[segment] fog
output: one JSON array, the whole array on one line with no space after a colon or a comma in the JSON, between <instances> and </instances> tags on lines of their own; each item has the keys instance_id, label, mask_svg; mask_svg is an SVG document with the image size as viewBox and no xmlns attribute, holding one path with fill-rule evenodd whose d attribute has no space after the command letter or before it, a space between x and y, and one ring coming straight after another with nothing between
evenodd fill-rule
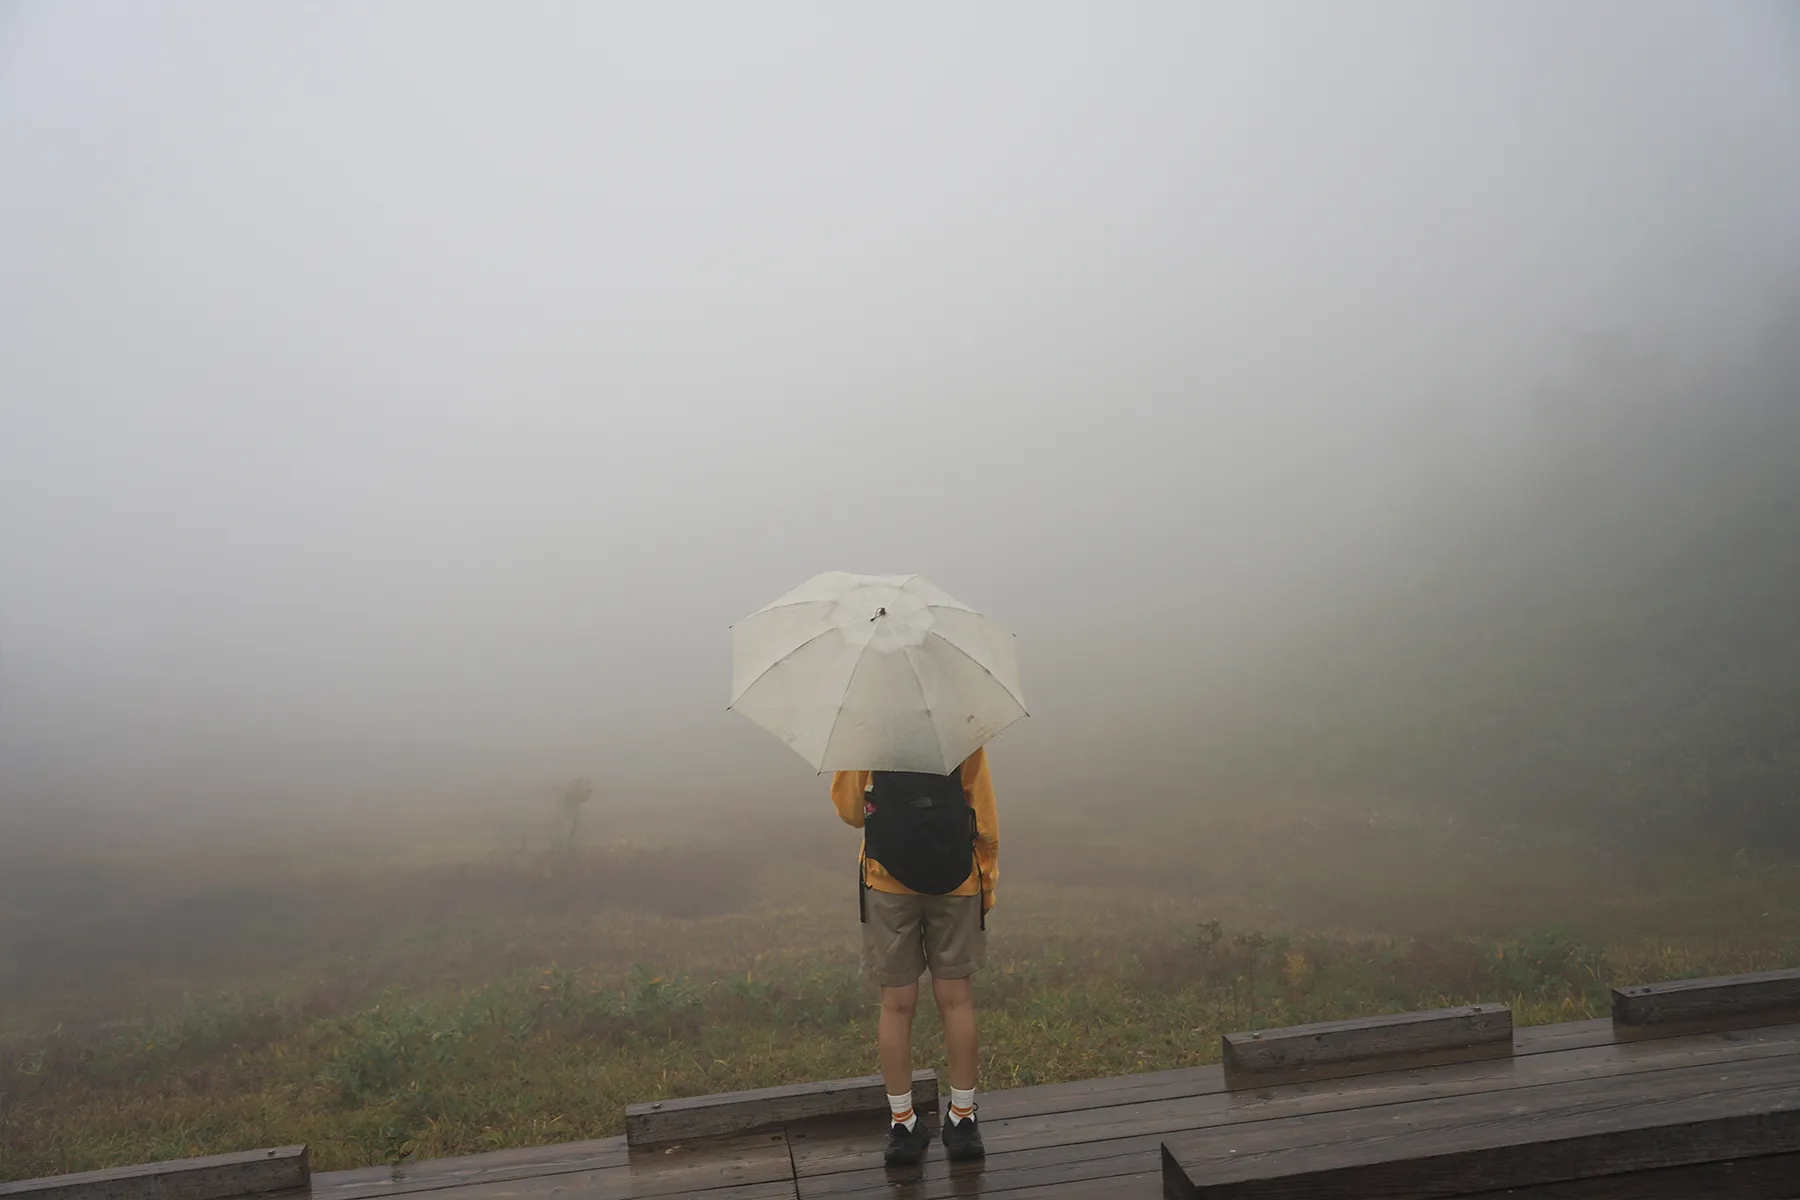
<instances>
[{"instance_id":1,"label":"fog","mask_svg":"<svg viewBox=\"0 0 1800 1200\"><path fill-rule=\"evenodd\" d=\"M1799 639L1791 498L1800 300L1800 13L1789 4L1547 3L1453 5L474 5L14 4L0 8L0 813L351 813L382 803L521 794L585 772L608 805L820 804L820 781L779 743L727 712L728 624L818 571L918 572L1017 629L1031 715L993 748L1004 803L1247 802L1300 740L1343 752L1266 785L1324 796L1406 788L1448 799L1475 775L1405 775L1418 741L1395 714L1439 707L1467 666L1444 647L1509 657L1523 612L1586 692L1467 692L1471 725L1530 740L1505 714L1553 709L1560 729L1688 741L1668 705ZM1681 550L1757 543L1705 577L1724 581L1636 640L1540 602L1604 577L1647 603L1693 573ZM1793 675L1779 670L1743 705L1781 720L1751 739L1772 753L1800 743ZM1486 777L1530 793L1569 764L1515 756Z\"/></svg>"}]
</instances>

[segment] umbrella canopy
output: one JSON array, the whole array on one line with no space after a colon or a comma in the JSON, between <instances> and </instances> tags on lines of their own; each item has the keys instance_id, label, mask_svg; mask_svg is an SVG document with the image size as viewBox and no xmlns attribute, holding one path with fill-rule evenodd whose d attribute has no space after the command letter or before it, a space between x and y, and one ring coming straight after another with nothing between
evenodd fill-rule
<instances>
[{"instance_id":1,"label":"umbrella canopy","mask_svg":"<svg viewBox=\"0 0 1800 1200\"><path fill-rule=\"evenodd\" d=\"M901 770L948 774L975 750L1026 714L1019 683L1014 634L916 575L873 576L834 572L818 575L732 627L733 681L731 708L783 740L819 772L841 770Z\"/></svg>"}]
</instances>

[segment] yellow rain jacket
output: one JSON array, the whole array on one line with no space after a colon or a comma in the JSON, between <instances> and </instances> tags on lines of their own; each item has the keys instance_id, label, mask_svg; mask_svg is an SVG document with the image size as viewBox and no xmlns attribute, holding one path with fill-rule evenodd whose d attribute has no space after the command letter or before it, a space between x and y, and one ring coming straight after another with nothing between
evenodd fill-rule
<instances>
[{"instance_id":1,"label":"yellow rain jacket","mask_svg":"<svg viewBox=\"0 0 1800 1200\"><path fill-rule=\"evenodd\" d=\"M950 895L971 896L984 886L983 911L993 908L997 881L999 842L994 794L984 748L979 748L961 764L961 780L964 792L976 816L977 839L974 847L976 866L966 881ZM864 823L864 790L872 780L872 771L841 771L834 774L831 789L832 799L839 815L847 824L860 829ZM859 867L869 888L891 894L913 894L911 890L890 876L882 866L859 852Z\"/></svg>"}]
</instances>

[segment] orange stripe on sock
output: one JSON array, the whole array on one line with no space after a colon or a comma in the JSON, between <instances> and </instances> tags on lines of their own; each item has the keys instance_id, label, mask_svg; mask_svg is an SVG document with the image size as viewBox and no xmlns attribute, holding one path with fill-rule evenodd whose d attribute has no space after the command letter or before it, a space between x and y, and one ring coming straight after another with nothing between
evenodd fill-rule
<instances>
[{"instance_id":1,"label":"orange stripe on sock","mask_svg":"<svg viewBox=\"0 0 1800 1200\"><path fill-rule=\"evenodd\" d=\"M972 1115L974 1110L973 1107L962 1108L953 1104L949 1108L950 1113L959 1118L965 1118Z\"/></svg>"},{"instance_id":2,"label":"orange stripe on sock","mask_svg":"<svg viewBox=\"0 0 1800 1200\"><path fill-rule=\"evenodd\" d=\"M896 1123L903 1123L914 1116L914 1110L910 1107L903 1113L894 1115L893 1120Z\"/></svg>"}]
</instances>

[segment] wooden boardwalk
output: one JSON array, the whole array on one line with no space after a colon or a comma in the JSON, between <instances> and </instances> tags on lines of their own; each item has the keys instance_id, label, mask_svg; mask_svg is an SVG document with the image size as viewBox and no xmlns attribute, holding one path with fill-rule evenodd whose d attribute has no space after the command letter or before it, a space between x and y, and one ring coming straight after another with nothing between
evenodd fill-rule
<instances>
[{"instance_id":1,"label":"wooden boardwalk","mask_svg":"<svg viewBox=\"0 0 1800 1200\"><path fill-rule=\"evenodd\" d=\"M1691 983L1672 987L1664 1004L1646 988L1616 992L1614 1017L1494 1033L1495 1006L1416 1015L1413 1034L1395 1032L1396 1018L1265 1033L1284 1046L1275 1069L1253 1072L1212 1066L988 1093L980 1101L987 1162L951 1166L935 1140L923 1166L891 1171L880 1163L881 1114L783 1119L781 1126L654 1145L645 1125L634 1148L622 1138L417 1163L398 1173L385 1168L315 1174L304 1187L272 1183L257 1200L365 1200L418 1193L432 1200L594 1200L687 1196L710 1200L822 1200L829 1197L953 1198L1213 1197L1217 1200L1298 1200L1303 1197L1659 1198L1729 1196L1800 1200L1800 983L1799 970L1746 979L1744 989L1775 987L1771 1000L1744 1008L1742 988L1709 1010ZM246 1193L229 1185L126 1191L116 1178L102 1190L68 1189L79 1177L0 1186L0 1194L55 1194L59 1200L223 1200ZM776 1118L802 1089L782 1089L783 1096L712 1108L752 1125ZM1460 1010L1469 1018L1438 1047L1418 1042ZM863 1085L832 1085L847 1096Z\"/></svg>"}]
</instances>

